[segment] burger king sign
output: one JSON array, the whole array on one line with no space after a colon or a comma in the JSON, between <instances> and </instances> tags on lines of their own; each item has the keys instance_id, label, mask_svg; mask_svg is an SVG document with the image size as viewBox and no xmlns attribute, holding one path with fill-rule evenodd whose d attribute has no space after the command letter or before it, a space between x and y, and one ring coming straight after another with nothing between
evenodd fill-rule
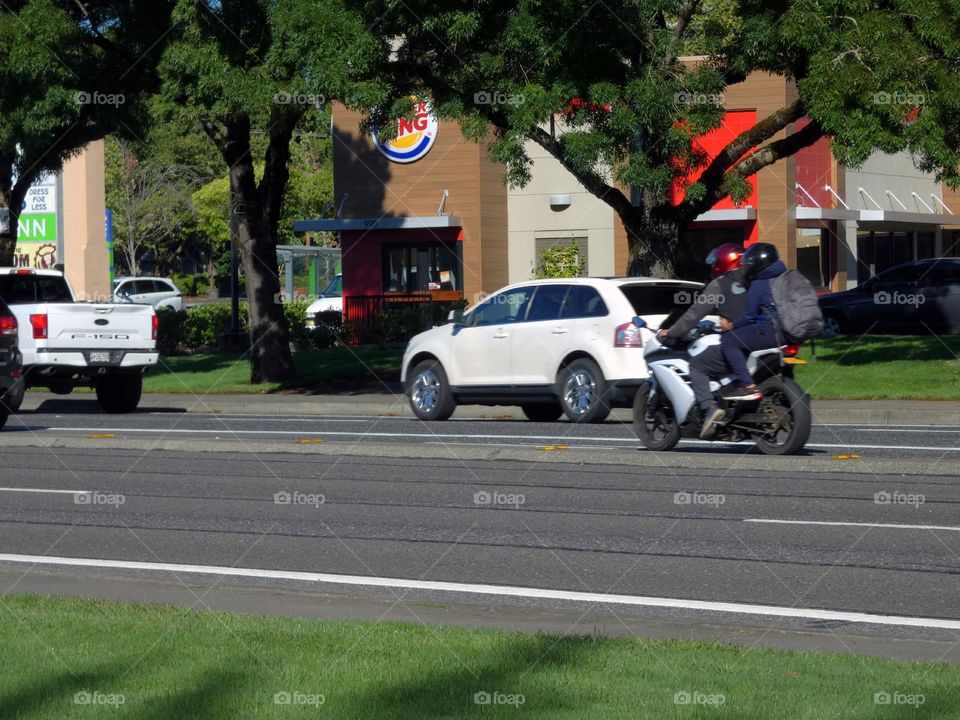
<instances>
[{"instance_id":1,"label":"burger king sign","mask_svg":"<svg viewBox=\"0 0 960 720\"><path fill-rule=\"evenodd\" d=\"M372 139L378 150L391 161L402 163L410 163L420 159L427 154L432 147L436 139L438 126L438 121L431 111L431 107L429 101L417 101L413 118L402 118L398 120L396 137L382 142L378 137L376 126L372 130Z\"/></svg>"}]
</instances>

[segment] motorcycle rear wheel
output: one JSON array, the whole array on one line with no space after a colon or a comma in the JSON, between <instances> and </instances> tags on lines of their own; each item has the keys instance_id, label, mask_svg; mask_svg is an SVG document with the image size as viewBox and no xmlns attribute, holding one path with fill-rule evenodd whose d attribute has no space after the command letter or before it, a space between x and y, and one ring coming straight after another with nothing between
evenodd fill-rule
<instances>
[{"instance_id":1,"label":"motorcycle rear wheel","mask_svg":"<svg viewBox=\"0 0 960 720\"><path fill-rule=\"evenodd\" d=\"M792 455L802 450L809 438L812 422L812 415L809 404L809 396L792 380L779 377L772 377L760 384L759 389L764 395L757 410L761 414L768 413L774 419L775 429L755 438L757 448L763 453L769 455Z\"/></svg>"},{"instance_id":2,"label":"motorcycle rear wheel","mask_svg":"<svg viewBox=\"0 0 960 720\"><path fill-rule=\"evenodd\" d=\"M668 400L653 389L652 383L646 381L637 391L633 405L634 430L640 440L647 449L657 451L669 451L679 442L681 433L673 413L673 409Z\"/></svg>"}]
</instances>

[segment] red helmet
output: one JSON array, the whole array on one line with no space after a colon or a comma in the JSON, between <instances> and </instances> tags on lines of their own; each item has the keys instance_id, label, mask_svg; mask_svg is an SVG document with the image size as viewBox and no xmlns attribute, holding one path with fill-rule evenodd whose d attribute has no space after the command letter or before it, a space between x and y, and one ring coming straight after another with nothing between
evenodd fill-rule
<instances>
[{"instance_id":1,"label":"red helmet","mask_svg":"<svg viewBox=\"0 0 960 720\"><path fill-rule=\"evenodd\" d=\"M740 244L734 243L726 243L717 247L710 252L706 259L706 264L711 265L711 278L717 278L729 271L740 267L743 248Z\"/></svg>"}]
</instances>

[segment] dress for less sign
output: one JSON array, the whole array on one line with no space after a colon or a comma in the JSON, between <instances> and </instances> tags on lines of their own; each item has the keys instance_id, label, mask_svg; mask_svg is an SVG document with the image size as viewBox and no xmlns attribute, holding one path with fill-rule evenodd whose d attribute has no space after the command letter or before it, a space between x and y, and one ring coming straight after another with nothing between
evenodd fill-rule
<instances>
[{"instance_id":1,"label":"dress for less sign","mask_svg":"<svg viewBox=\"0 0 960 720\"><path fill-rule=\"evenodd\" d=\"M48 175L31 186L23 203L17 229L17 244L14 256L14 266L38 269L50 269L58 262L57 255L58 227L56 176Z\"/></svg>"}]
</instances>

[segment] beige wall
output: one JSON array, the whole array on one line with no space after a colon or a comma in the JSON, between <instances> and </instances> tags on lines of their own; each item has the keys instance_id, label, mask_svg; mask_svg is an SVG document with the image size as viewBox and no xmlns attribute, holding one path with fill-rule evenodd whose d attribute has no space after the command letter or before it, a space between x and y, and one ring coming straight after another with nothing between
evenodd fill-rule
<instances>
[{"instance_id":1,"label":"beige wall","mask_svg":"<svg viewBox=\"0 0 960 720\"><path fill-rule=\"evenodd\" d=\"M65 163L62 173L63 187L63 225L65 273L80 301L107 301L110 296L109 259L105 236L105 203L104 148L103 141L97 141L87 146L82 152Z\"/></svg>"},{"instance_id":2,"label":"beige wall","mask_svg":"<svg viewBox=\"0 0 960 720\"><path fill-rule=\"evenodd\" d=\"M557 160L535 143L529 141L525 144L527 152L536 165L530 184L523 188L510 188L508 196L509 220L509 266L511 283L531 278L536 263L535 242L537 238L586 238L589 252L589 274L595 276L609 276L623 273L626 269L617 265L614 248L614 213L611 207L586 191L573 176ZM550 195L571 195L571 204L563 210L552 210L549 200Z\"/></svg>"}]
</instances>

